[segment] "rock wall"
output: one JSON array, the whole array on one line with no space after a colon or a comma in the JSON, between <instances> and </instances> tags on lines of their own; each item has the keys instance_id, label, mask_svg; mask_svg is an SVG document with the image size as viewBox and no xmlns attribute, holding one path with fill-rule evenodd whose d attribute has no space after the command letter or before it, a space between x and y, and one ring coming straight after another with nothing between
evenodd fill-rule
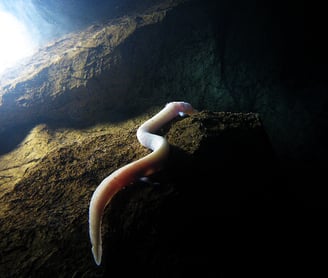
<instances>
[{"instance_id":1,"label":"rock wall","mask_svg":"<svg viewBox=\"0 0 328 278\"><path fill-rule=\"evenodd\" d=\"M10 128L26 130L24 126L39 123L67 126L89 126L99 122L120 121L139 114L151 107L160 106L169 101L182 99L190 102L199 109L207 109L216 111L251 112L259 113L281 162L287 165L324 165L327 155L326 140L327 136L326 115L327 98L320 68L310 62L313 54L306 46L297 53L292 52L292 45L298 50L297 43L308 38L303 34L302 15L287 5L284 13L279 10L282 4L278 1L258 6L256 1L235 1L234 5L227 1L196 0L184 1L171 1L167 0L147 8L113 20L104 25L92 26L77 34L68 35L43 48L22 67L3 76L0 85L0 145L2 154L8 151L6 138L12 135ZM27 134L22 131L21 139ZM298 9L302 12L302 3Z\"/></svg>"},{"instance_id":2,"label":"rock wall","mask_svg":"<svg viewBox=\"0 0 328 278\"><path fill-rule=\"evenodd\" d=\"M110 110L124 100L129 82L129 69L123 65L119 47L123 42L140 28L160 22L165 17L168 7L160 9L136 16L124 17L110 22L101 26L92 26L79 33L70 35L54 42L41 49L22 66L5 74L1 80L0 103L1 130L23 124L37 123L43 121L73 123L85 121L94 123L94 114L98 111L104 111L106 107Z\"/></svg>"}]
</instances>

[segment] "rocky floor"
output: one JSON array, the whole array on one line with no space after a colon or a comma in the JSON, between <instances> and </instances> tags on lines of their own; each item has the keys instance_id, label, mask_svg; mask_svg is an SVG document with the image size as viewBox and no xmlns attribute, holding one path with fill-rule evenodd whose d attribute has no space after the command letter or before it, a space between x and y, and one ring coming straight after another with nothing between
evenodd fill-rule
<instances>
[{"instance_id":1,"label":"rocky floor","mask_svg":"<svg viewBox=\"0 0 328 278\"><path fill-rule=\"evenodd\" d=\"M0 175L8 178L2 179L0 201L1 269L2 277L45 277L56 273L56 277L91 277L128 275L130 271L150 277L186 277L192 268L191 262L198 262L195 271L202 271L202 263L211 267L204 272L221 273L222 269L216 269L212 260L206 261L212 248L209 239L216 247L220 242L220 233L215 224L240 215L244 203L250 198L260 195L260 203L270 197L270 179L263 182L267 187L258 183L261 176L260 164L265 163L273 164L272 148L256 114L220 113L203 112L168 125L158 132L166 135L171 145L171 153L166 169L151 177L151 182L138 182L118 193L107 210L104 222L105 241L103 265L98 268L93 261L88 235L88 207L91 194L102 179L118 168L145 155L150 152L138 143L135 134L137 128L146 116L115 125L101 125L82 130L55 129L45 125L36 126L16 149L2 156L0 160ZM210 234L204 247L198 239L193 239L199 232L202 238L206 230ZM123 263L129 264L130 268L124 268ZM246 183L238 185L240 179ZM207 250L205 254L197 253ZM246 184L250 180L254 183Z\"/></svg>"}]
</instances>

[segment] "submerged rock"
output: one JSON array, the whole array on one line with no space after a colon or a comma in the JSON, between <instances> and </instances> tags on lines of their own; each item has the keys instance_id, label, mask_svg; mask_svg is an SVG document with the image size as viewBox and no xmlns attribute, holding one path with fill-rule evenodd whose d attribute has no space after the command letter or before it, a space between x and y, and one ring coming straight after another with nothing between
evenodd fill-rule
<instances>
[{"instance_id":1,"label":"submerged rock","mask_svg":"<svg viewBox=\"0 0 328 278\"><path fill-rule=\"evenodd\" d=\"M206 263L207 271L216 271L211 260L207 262L208 254L204 254L199 239L207 234L206 245L210 237L216 245L220 241L212 231L225 215L240 215L240 208L247 193L260 194L270 189L255 183L248 185L250 176L257 175L261 164L272 165L273 160L271 146L261 124L259 117L255 114L212 112L205 111L169 124L158 132L166 136L172 147L170 157L164 170L150 177L150 182L137 181L119 192L106 210L104 221L105 242L102 266L97 268L92 258L88 233L88 206L92 193L103 178L118 168L149 153L137 141L135 133L142 119L132 120L120 125L104 125L78 131L53 130L45 125L36 127L16 151L7 155L6 160L0 160L0 175L9 169L3 169L3 164L10 159L28 157L30 150L29 141L40 142L40 155L35 157L36 163L31 164L29 159L11 165L13 179L3 183L0 188L7 189L1 194L0 225L1 272L3 277L42 277L57 273L59 277L71 277L76 275L86 277L110 276L143 275L147 277L170 277L190 274L189 264L195 264L194 272L200 271L200 264ZM242 175L243 185L237 185L237 175ZM49 142L48 146L41 142Z\"/></svg>"}]
</instances>

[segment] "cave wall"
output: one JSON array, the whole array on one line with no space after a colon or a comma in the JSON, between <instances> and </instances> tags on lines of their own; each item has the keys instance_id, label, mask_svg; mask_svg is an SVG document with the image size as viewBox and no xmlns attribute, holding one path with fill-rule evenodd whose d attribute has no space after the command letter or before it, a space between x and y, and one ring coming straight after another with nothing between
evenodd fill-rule
<instances>
[{"instance_id":1,"label":"cave wall","mask_svg":"<svg viewBox=\"0 0 328 278\"><path fill-rule=\"evenodd\" d=\"M281 161L287 165L323 165L326 160L327 151L325 144L327 137L327 116L325 112L327 105L326 83L322 75L322 59L318 59L318 52L324 54L322 47L310 46L306 42L315 36L316 42L320 39L316 33L310 33L311 27L318 32L316 23L311 25L307 17L312 18L311 10L305 15L306 8L302 2L295 6L291 2L284 3L280 1L261 3L257 1L189 1L170 12L162 22L139 30L118 49L122 58L123 68L129 69L129 80L126 98L133 98L133 102L125 101L123 109L127 111L142 111L148 107L177 99L189 101L200 110L256 112L260 114L264 124Z\"/></svg>"},{"instance_id":2,"label":"cave wall","mask_svg":"<svg viewBox=\"0 0 328 278\"><path fill-rule=\"evenodd\" d=\"M13 122L8 128L13 128L43 122L66 126L89 125L105 121L120 121L134 116L152 108L173 100L183 100L191 102L199 110L205 109L218 111L255 112L259 113L279 158L287 165L324 165L327 155L326 141L327 137L327 105L326 82L322 73L325 61L324 48L320 41L321 19L314 21L309 20L315 11L307 8L303 2L287 1L268 1L264 4L258 1L236 1L190 0L168 10L162 18L150 24L143 24L144 17L132 16L131 31L106 57L108 64L97 73L97 54L101 49L93 48L85 55L81 55L80 60L85 59L85 63L76 63L77 67L86 66L77 69L69 65L70 61L60 67L49 68L32 80L31 86L40 79L45 80L54 72L66 71L68 79L76 80L76 86L44 89L45 96L38 95L35 104L28 107L28 98L20 98L20 103L10 111L0 112L2 119L2 149L7 151L5 139L10 129L3 130L3 125ZM62 75L58 74L49 79L49 84L58 82ZM17 85L15 93L26 87ZM170 4L175 1L162 1ZM79 74L76 79L76 69ZM71 75L68 71L73 68ZM315 43L310 45L309 40Z\"/></svg>"}]
</instances>

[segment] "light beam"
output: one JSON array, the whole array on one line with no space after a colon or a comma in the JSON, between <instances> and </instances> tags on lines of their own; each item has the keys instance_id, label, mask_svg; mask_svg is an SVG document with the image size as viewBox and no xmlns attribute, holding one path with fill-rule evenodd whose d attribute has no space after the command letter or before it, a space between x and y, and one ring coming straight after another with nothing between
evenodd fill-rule
<instances>
[{"instance_id":1,"label":"light beam","mask_svg":"<svg viewBox=\"0 0 328 278\"><path fill-rule=\"evenodd\" d=\"M36 49L36 44L34 44L32 39L29 34L28 28L14 16L9 13L4 11L0 11L0 75L6 69L18 63L21 59L33 54Z\"/></svg>"}]
</instances>

